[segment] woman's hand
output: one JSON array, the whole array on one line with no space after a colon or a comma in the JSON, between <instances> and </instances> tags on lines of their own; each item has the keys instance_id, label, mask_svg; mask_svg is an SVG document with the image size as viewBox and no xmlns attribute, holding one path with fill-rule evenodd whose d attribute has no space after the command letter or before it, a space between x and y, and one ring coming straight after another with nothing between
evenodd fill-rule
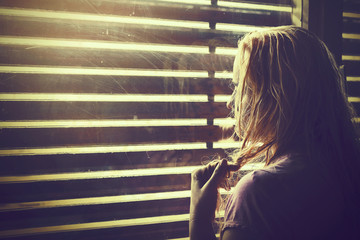
<instances>
[{"instance_id":1,"label":"woman's hand","mask_svg":"<svg viewBox=\"0 0 360 240\"><path fill-rule=\"evenodd\" d=\"M190 215L190 239L214 239L215 237L212 228L212 222L214 219L218 196L218 189L224 182L231 171L235 171L240 168L236 165L229 165L225 159L220 161L214 161L203 167L198 169L192 173L191 192Z\"/></svg>"}]
</instances>

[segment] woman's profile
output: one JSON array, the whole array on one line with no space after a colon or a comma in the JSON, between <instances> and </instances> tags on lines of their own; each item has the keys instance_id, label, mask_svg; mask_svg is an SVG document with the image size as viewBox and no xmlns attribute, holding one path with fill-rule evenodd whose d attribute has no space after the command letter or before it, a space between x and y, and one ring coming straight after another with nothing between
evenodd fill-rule
<instances>
[{"instance_id":1,"label":"woman's profile","mask_svg":"<svg viewBox=\"0 0 360 240\"><path fill-rule=\"evenodd\" d=\"M233 93L228 105L232 110L236 122L235 132L239 139L239 148L231 154L232 161L221 160L213 162L193 172L192 177L190 215L190 239L215 239L212 224L217 203L218 189L230 171L236 171L248 162L257 159L263 159L265 163L263 168L249 173L238 182L227 202L221 235L224 240L241 239L359 239L360 219L360 174L359 137L354 120L355 114L345 95L343 78L332 55L324 43L313 34L302 28L291 26L283 26L258 31L247 34L239 41L238 51L234 62Z\"/></svg>"}]
</instances>

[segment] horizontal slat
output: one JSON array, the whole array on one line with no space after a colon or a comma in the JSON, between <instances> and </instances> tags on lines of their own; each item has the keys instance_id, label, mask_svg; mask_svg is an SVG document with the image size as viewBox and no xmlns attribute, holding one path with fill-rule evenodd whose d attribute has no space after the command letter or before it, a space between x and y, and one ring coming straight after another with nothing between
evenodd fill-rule
<instances>
[{"instance_id":1,"label":"horizontal slat","mask_svg":"<svg viewBox=\"0 0 360 240\"><path fill-rule=\"evenodd\" d=\"M29 47L22 46L16 47L4 46L0 47L0 65L8 64L17 65L45 65L49 67L56 66L68 67L73 66L77 68L81 67L92 68L105 68L109 69L113 68L115 70L121 68L137 70L136 69L150 69L181 70L196 71L200 70L211 71L232 71L234 56L229 56L216 54L176 53L143 51L139 45L139 51L125 50L100 50L88 48L86 49L77 49L37 47L33 48L30 44ZM187 50L197 52L196 48L189 47ZM131 45L133 48L137 45ZM163 46L165 51L167 47ZM171 47L172 50L177 47ZM151 49L150 45L147 49Z\"/></svg>"},{"instance_id":2,"label":"horizontal slat","mask_svg":"<svg viewBox=\"0 0 360 240\"><path fill-rule=\"evenodd\" d=\"M14 230L0 231L0 237L18 236L27 235L39 234L59 232L79 231L99 229L110 228L123 227L127 227L137 225L148 225L166 223L177 222L188 221L189 217L189 214L182 214L180 215L171 215L154 217L133 219L115 220L111 221L95 222L74 224L70 224L57 226L52 226L36 228L30 228L18 229Z\"/></svg>"},{"instance_id":3,"label":"horizontal slat","mask_svg":"<svg viewBox=\"0 0 360 240\"><path fill-rule=\"evenodd\" d=\"M207 126L207 119L175 119L171 120L167 119L133 119L121 120L113 119L111 120L60 120L38 121L0 121L0 128L11 128L9 129L18 128L22 129L31 128L41 129L44 128L89 128L116 127L157 127L172 126L176 127L181 126ZM219 120L225 120L224 118Z\"/></svg>"},{"instance_id":4,"label":"horizontal slat","mask_svg":"<svg viewBox=\"0 0 360 240\"><path fill-rule=\"evenodd\" d=\"M46 181L10 184L0 184L0 189L2 193L7 193L0 198L1 203L13 203L54 200L80 198L112 196L131 194L152 193L161 192L190 190L190 174L184 174L166 175L135 177L113 178L102 178L86 179L59 181ZM71 175L67 176L71 178Z\"/></svg>"},{"instance_id":5,"label":"horizontal slat","mask_svg":"<svg viewBox=\"0 0 360 240\"><path fill-rule=\"evenodd\" d=\"M181 166L166 168L153 168L137 169L119 170L97 171L89 172L91 171L84 172L66 173L48 174L36 175L14 176L6 176L0 177L0 184L19 183L26 183L48 181L63 181L74 180L95 179L126 178L139 177L154 176L158 176L169 175L171 179L171 177L178 175L187 174L191 174L195 169L199 168L199 164L195 166ZM242 170L251 170L259 168L263 164L249 164L242 167Z\"/></svg>"},{"instance_id":6,"label":"horizontal slat","mask_svg":"<svg viewBox=\"0 0 360 240\"><path fill-rule=\"evenodd\" d=\"M247 2L255 4L264 4L281 5L291 5L291 1L289 0L254 0L248 1L250 0L245 1L241 0L231 0L229 1L238 2Z\"/></svg>"},{"instance_id":7,"label":"horizontal slat","mask_svg":"<svg viewBox=\"0 0 360 240\"><path fill-rule=\"evenodd\" d=\"M156 3L161 3L161 2L178 4L180 3L184 4L197 5L211 5L211 0L201 0L194 2L190 0L151 0L151 2ZM254 8L261 4L265 4L280 5L280 4L285 5L289 5L291 4L289 0L258 0L254 1L248 1L248 4L255 5L255 7ZM232 2L240 2L246 4L247 1L239 0L230 0ZM129 1L137 2L140 0L131 0ZM218 1L224 1L222 0L220 0ZM224 0L225 1L229 1L228 0ZM125 1L127 0L122 0Z\"/></svg>"},{"instance_id":8,"label":"horizontal slat","mask_svg":"<svg viewBox=\"0 0 360 240\"><path fill-rule=\"evenodd\" d=\"M93 68L77 67L55 66L40 66L34 65L26 66L0 65L0 73L27 74L51 74L56 75L60 74L67 75L82 75L115 76L130 76L153 77L202 77L200 78L208 77L208 71L198 71L176 70L140 69L134 69L112 68Z\"/></svg>"},{"instance_id":9,"label":"horizontal slat","mask_svg":"<svg viewBox=\"0 0 360 240\"><path fill-rule=\"evenodd\" d=\"M360 54L359 56L357 55L342 55L342 60L347 61L360 61Z\"/></svg>"},{"instance_id":10,"label":"horizontal slat","mask_svg":"<svg viewBox=\"0 0 360 240\"><path fill-rule=\"evenodd\" d=\"M48 50L54 48L75 49L75 50L79 49L106 50L125 51L157 52L176 53L200 53L205 54L209 53L209 48L206 46L195 46L167 44L143 43L124 42L116 41L99 41L82 39L78 39L56 38L25 37L19 36L20 37L8 36L0 36L0 45L7 46L9 48L13 47L12 51L28 50L31 48L49 48ZM16 49L14 46L20 46L25 48Z\"/></svg>"},{"instance_id":11,"label":"horizontal slat","mask_svg":"<svg viewBox=\"0 0 360 240\"><path fill-rule=\"evenodd\" d=\"M212 103L208 102L188 103L165 103L157 102L159 103L142 102L144 103L120 102L115 103L113 102L0 102L1 116L1 120L35 120L68 119L148 119L153 118L157 119L166 118L225 118L229 113L229 109L225 108L225 103Z\"/></svg>"},{"instance_id":12,"label":"horizontal slat","mask_svg":"<svg viewBox=\"0 0 360 240\"><path fill-rule=\"evenodd\" d=\"M2 227L2 230L8 230L16 228L23 228L49 226L68 224L75 224L81 222L92 222L107 221L115 219L124 219L150 217L156 216L178 214L185 214L189 212L189 208L190 202L188 196L183 198L175 198L156 200L143 201L139 202L104 203L93 205L88 205L54 208L46 208L12 212L2 212L0 216L0 223ZM173 192L176 197L177 193Z\"/></svg>"},{"instance_id":13,"label":"horizontal slat","mask_svg":"<svg viewBox=\"0 0 360 240\"><path fill-rule=\"evenodd\" d=\"M21 212L30 210L41 209L55 208L66 207L85 206L96 205L103 205L135 202L135 203L139 202L139 204L145 204L150 201L166 200L173 199L183 199L190 198L190 190L185 190L183 191L166 192L154 193L134 194L128 195L108 196L89 198L66 199L60 200L43 201L31 202L11 203L0 205L0 211L3 213L11 211L12 212L16 211ZM6 219L1 216L3 221ZM126 215L122 218L127 218Z\"/></svg>"},{"instance_id":14,"label":"horizontal slat","mask_svg":"<svg viewBox=\"0 0 360 240\"><path fill-rule=\"evenodd\" d=\"M6 156L0 157L0 172L1 176L18 175L49 174L53 173L66 172L101 171L108 170L119 170L145 168L154 168L169 167L198 165L202 162L205 162L218 156L224 158L225 154L223 149L208 149L155 151L139 152L127 152L119 147L119 152L107 153L77 154L40 155L34 156ZM171 149L171 144L164 148ZM205 143L202 148L206 148ZM115 146L112 150L117 148Z\"/></svg>"},{"instance_id":15,"label":"horizontal slat","mask_svg":"<svg viewBox=\"0 0 360 240\"><path fill-rule=\"evenodd\" d=\"M50 128L82 128L123 127L165 127L172 126L176 127L183 126L205 126L211 124L207 124L207 119L140 119L127 119L125 120L112 119L108 120L59 120L37 121L36 120L30 121L0 121L0 128L19 129L33 128L37 129ZM224 118L222 119L215 119L214 124L210 125L223 126L234 126L234 119L228 118Z\"/></svg>"},{"instance_id":16,"label":"horizontal slat","mask_svg":"<svg viewBox=\"0 0 360 240\"><path fill-rule=\"evenodd\" d=\"M13 237L10 239L19 240L46 240L50 239L54 240L73 239L79 239L98 240L100 235L103 240L132 239L147 240L170 239L184 237L188 236L188 224L187 220L182 222L178 222L159 224L136 226L137 227L112 228L108 228L92 230L82 231L61 232L45 234L35 235L30 235L19 237Z\"/></svg>"},{"instance_id":17,"label":"horizontal slat","mask_svg":"<svg viewBox=\"0 0 360 240\"><path fill-rule=\"evenodd\" d=\"M0 21L2 24L0 31L0 35L23 36L34 37L75 39L102 40L129 42L176 44L185 45L208 46L215 46L236 47L238 39L243 35L240 33L235 33L205 29L200 29L165 27L155 27L129 24L106 22L101 22L85 21L81 20L77 21L63 19L59 20L55 19L46 19L46 21L42 18L18 17L0 16Z\"/></svg>"},{"instance_id":18,"label":"horizontal slat","mask_svg":"<svg viewBox=\"0 0 360 240\"><path fill-rule=\"evenodd\" d=\"M116 178L138 177L151 176L176 175L179 174L189 174L199 166L178 166L180 167L164 168L150 168L140 169L120 170L98 171L89 172L91 171L84 172L66 173L49 174L37 175L15 176L4 176L0 177L0 184L15 183L28 183L32 182L53 181L61 181L76 180L93 179Z\"/></svg>"},{"instance_id":19,"label":"horizontal slat","mask_svg":"<svg viewBox=\"0 0 360 240\"><path fill-rule=\"evenodd\" d=\"M239 23L243 24L262 25L272 26L275 25L290 24L290 13L288 12L269 11L256 9L254 10L248 8L240 9L233 8L222 11L218 8L210 7L206 8L190 7L188 5L156 4L157 5L143 1L138 2L121 1L113 2L94 0L89 1L85 4L82 2L66 0L59 3L55 1L34 0L30 1L2 1L1 5L8 7L34 8L35 5L37 9L63 11L72 11L75 9L83 13L100 14L108 14L121 16L144 17L166 19L178 19L194 21L217 22Z\"/></svg>"},{"instance_id":20,"label":"horizontal slat","mask_svg":"<svg viewBox=\"0 0 360 240\"><path fill-rule=\"evenodd\" d=\"M180 78L158 77L104 76L59 75L19 74L0 74L0 86L1 92L26 92L49 93L111 93L127 93L140 94L144 93L159 94L230 94L231 90L229 87L230 79L223 79L219 78L215 79L203 78Z\"/></svg>"},{"instance_id":21,"label":"horizontal slat","mask_svg":"<svg viewBox=\"0 0 360 240\"><path fill-rule=\"evenodd\" d=\"M52 93L0 93L0 101L14 101L27 102L31 101L38 102L151 102L149 103L159 102L208 102L208 96L204 94L200 95L194 94L191 95L187 94L179 94L175 95L163 94L156 95L158 94L74 94Z\"/></svg>"},{"instance_id":22,"label":"horizontal slat","mask_svg":"<svg viewBox=\"0 0 360 240\"><path fill-rule=\"evenodd\" d=\"M201 149L206 149L206 143L181 143L179 144L152 144L130 145L100 145L80 146L76 147L72 146L59 147L39 148L30 148L8 149L4 149L0 150L0 157L21 156L46 155L78 154L118 153L125 152L131 152L154 151L178 150ZM217 148L223 148L222 146Z\"/></svg>"},{"instance_id":23,"label":"horizontal slat","mask_svg":"<svg viewBox=\"0 0 360 240\"><path fill-rule=\"evenodd\" d=\"M346 76L346 80L349 82L355 82L360 81L360 76Z\"/></svg>"}]
</instances>

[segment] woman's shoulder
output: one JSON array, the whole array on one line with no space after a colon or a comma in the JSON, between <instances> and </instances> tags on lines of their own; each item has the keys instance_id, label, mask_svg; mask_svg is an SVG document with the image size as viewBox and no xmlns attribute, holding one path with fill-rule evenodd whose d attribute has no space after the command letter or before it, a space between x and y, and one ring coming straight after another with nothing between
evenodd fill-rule
<instances>
[{"instance_id":1,"label":"woman's shoulder","mask_svg":"<svg viewBox=\"0 0 360 240\"><path fill-rule=\"evenodd\" d=\"M304 177L304 172L306 171L308 172L315 171L314 167L309 165L305 158L299 155L293 155L287 154L275 159L274 163L264 167L256 169L250 172L240 179L239 185L252 186L256 187L256 186L271 182L277 183L279 181L286 181L286 178L295 178L299 176Z\"/></svg>"}]
</instances>

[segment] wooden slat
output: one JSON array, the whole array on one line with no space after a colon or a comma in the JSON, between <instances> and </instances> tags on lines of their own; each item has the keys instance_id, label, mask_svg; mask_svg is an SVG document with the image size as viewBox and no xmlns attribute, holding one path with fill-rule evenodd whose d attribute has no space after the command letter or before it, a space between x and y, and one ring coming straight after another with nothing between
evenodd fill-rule
<instances>
[{"instance_id":1,"label":"wooden slat","mask_svg":"<svg viewBox=\"0 0 360 240\"><path fill-rule=\"evenodd\" d=\"M125 103L101 102L0 102L0 108L2 112L1 116L1 120L29 120L52 119L133 119L137 117L139 119L162 118L221 118L225 117L229 114L229 110L225 107L225 103L152 103L135 103L129 102Z\"/></svg>"},{"instance_id":2,"label":"wooden slat","mask_svg":"<svg viewBox=\"0 0 360 240\"><path fill-rule=\"evenodd\" d=\"M240 2L256 3L263 4L271 4L278 5L276 4L287 5L291 5L291 0L256 0L252 1L248 0L247 1L239 0L229 0L227 1Z\"/></svg>"},{"instance_id":3,"label":"wooden slat","mask_svg":"<svg viewBox=\"0 0 360 240\"><path fill-rule=\"evenodd\" d=\"M107 153L89 154L70 154L54 155L32 156L14 156L0 157L0 173L2 176L17 175L44 174L48 174L60 172L102 171L110 169L115 170L127 169L152 168L186 166L198 165L212 159L217 155L225 157L224 149L212 149L198 150L182 150L160 151L138 152Z\"/></svg>"},{"instance_id":4,"label":"wooden slat","mask_svg":"<svg viewBox=\"0 0 360 240\"><path fill-rule=\"evenodd\" d=\"M6 176L0 177L0 184L10 184L27 183L40 182L65 181L69 181L95 179L103 179L126 178L146 177L153 176L163 176L167 175L172 176L187 174L191 174L199 166L176 166L178 167L162 168L153 168L137 169L117 170L95 171L77 172L49 174L31 175L10 176ZM250 165L242 168L242 170L251 170L260 164L255 165Z\"/></svg>"},{"instance_id":5,"label":"wooden slat","mask_svg":"<svg viewBox=\"0 0 360 240\"><path fill-rule=\"evenodd\" d=\"M14 74L4 73L0 75L0 86L1 92L27 92L50 93L126 93L145 94L145 93L158 94L231 94L231 90L229 86L231 79L188 78L160 77L143 77L121 76L86 76L36 74Z\"/></svg>"},{"instance_id":6,"label":"wooden slat","mask_svg":"<svg viewBox=\"0 0 360 240\"><path fill-rule=\"evenodd\" d=\"M194 21L217 22L234 23L250 25L273 26L277 25L290 24L290 13L282 12L271 12L256 10L237 11L231 12L231 8L227 11L219 11L215 8L189 8L188 5L156 4L158 5L148 4L144 1L135 3L133 2L124 1L118 2L113 2L94 0L90 0L85 3L77 1L73 1L67 0L60 3L56 1L51 1L37 0L27 1L21 0L16 2L8 0L4 0L1 4L3 6L10 7L33 8L35 5L37 9L63 11L72 11L75 9L79 10L84 13L107 14L138 17L146 17L166 19L178 19Z\"/></svg>"},{"instance_id":7,"label":"wooden slat","mask_svg":"<svg viewBox=\"0 0 360 240\"><path fill-rule=\"evenodd\" d=\"M188 142L211 142L221 140L222 134L221 128L217 126L177 127L125 127L115 128L111 127L105 128L57 128L35 129L3 129L0 133L0 138L5 140L0 143L0 148L8 148L56 146L77 146L81 145L112 144L155 143ZM224 136L225 138L230 136Z\"/></svg>"},{"instance_id":8,"label":"wooden slat","mask_svg":"<svg viewBox=\"0 0 360 240\"><path fill-rule=\"evenodd\" d=\"M360 74L360 61L343 61L344 65L345 65L345 69L347 76L359 76Z\"/></svg>"},{"instance_id":9,"label":"wooden slat","mask_svg":"<svg viewBox=\"0 0 360 240\"><path fill-rule=\"evenodd\" d=\"M343 39L343 54L348 55L360 55L360 40L350 39Z\"/></svg>"},{"instance_id":10,"label":"wooden slat","mask_svg":"<svg viewBox=\"0 0 360 240\"><path fill-rule=\"evenodd\" d=\"M35 229L31 229L31 231L43 231L40 235L34 233L30 235L11 238L17 240L24 239L31 240L40 239L38 240L47 239L87 239L94 240L99 239L99 235L103 239L107 240L114 239L146 239L151 240L183 237L187 236L188 228L187 216L183 215L172 215L168 216L151 218L142 218L137 221L145 224L133 227L116 227L123 222L117 220L105 222L95 222L87 224L83 224L67 225L58 227L56 226L48 228ZM171 222L168 223L161 223L167 220ZM154 224L153 224L149 221L154 221ZM16 234L21 235L18 231ZM29 232L25 230L24 233ZM161 222L158 224L155 222ZM68 230L69 227L72 230Z\"/></svg>"},{"instance_id":11,"label":"wooden slat","mask_svg":"<svg viewBox=\"0 0 360 240\"><path fill-rule=\"evenodd\" d=\"M133 51L86 49L77 49L76 47L68 48L50 48L44 47L34 48L25 46L14 47L6 46L0 46L0 64L29 65L63 66L92 67L121 68L161 69L184 70L197 70L220 71L232 71L234 57L230 56L213 54L195 54L173 53L146 52L142 51Z\"/></svg>"},{"instance_id":12,"label":"wooden slat","mask_svg":"<svg viewBox=\"0 0 360 240\"><path fill-rule=\"evenodd\" d=\"M0 200L3 203L26 202L65 199L89 197L112 196L117 195L147 193L175 191L190 190L190 174L183 174L181 175L173 175L170 178L169 175L157 176L118 178L93 179L81 180L53 181L48 181L27 183L5 184L0 184L0 189L2 193L5 193Z\"/></svg>"},{"instance_id":13,"label":"wooden slat","mask_svg":"<svg viewBox=\"0 0 360 240\"><path fill-rule=\"evenodd\" d=\"M186 198L163 200L109 204L89 205L71 207L51 208L31 210L11 212L2 212L0 218L1 230L7 230L11 229L60 225L71 224L75 224L81 222L86 222L107 221L115 219L125 219L147 217L167 215L184 214L189 213L189 197L184 197ZM31 218L31 223L27 220Z\"/></svg>"},{"instance_id":14,"label":"wooden slat","mask_svg":"<svg viewBox=\"0 0 360 240\"><path fill-rule=\"evenodd\" d=\"M39 18L17 17L0 16L0 21L2 25L0 32L1 35L21 36L50 38L85 39L112 41L135 42L161 43L168 44L211 46L236 47L238 40L242 35L241 33L236 33L220 31L206 30L202 29L198 30L191 29L158 27L132 25L130 24L93 22L83 21L48 19Z\"/></svg>"}]
</instances>

